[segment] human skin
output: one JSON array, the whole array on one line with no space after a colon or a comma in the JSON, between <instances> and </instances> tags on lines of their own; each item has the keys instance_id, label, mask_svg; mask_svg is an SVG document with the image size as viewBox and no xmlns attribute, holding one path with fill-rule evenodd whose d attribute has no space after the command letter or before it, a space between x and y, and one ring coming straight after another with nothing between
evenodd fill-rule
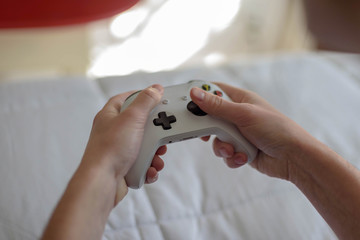
<instances>
[{"instance_id":1,"label":"human skin","mask_svg":"<svg viewBox=\"0 0 360 240\"><path fill-rule=\"evenodd\" d=\"M216 83L234 102L227 101L222 98L197 88L192 89L191 96L194 102L204 111L211 115L233 122L239 129L242 134L259 149L259 153L251 165L260 172L270 176L287 180L293 183L302 191L340 239L360 239L360 210L359 206L360 200L360 171L324 144L313 137L296 123L275 109L255 93L220 83ZM215 139L213 144L214 152L218 157L223 157L227 165L232 168L242 167L247 161L247 156L243 153L236 153L233 146Z\"/></svg>"},{"instance_id":2,"label":"human skin","mask_svg":"<svg viewBox=\"0 0 360 240\"><path fill-rule=\"evenodd\" d=\"M46 228L43 235L42 240L71 239L101 239L110 211L127 195L128 189L124 177L134 162L138 154L143 135L145 124L150 111L159 103L163 92L163 87L159 85L153 85L140 93L136 99L127 109L120 113L121 106L130 93L122 94L111 98L95 118L89 140L80 165L71 179ZM153 159L151 167L147 170L147 184L156 181L159 171L163 168L164 164L160 156L166 153L166 147L159 148Z\"/></svg>"},{"instance_id":3,"label":"human skin","mask_svg":"<svg viewBox=\"0 0 360 240\"><path fill-rule=\"evenodd\" d=\"M192 90L192 98L202 109L210 114L224 118L235 123L243 134L261 150L251 165L262 173L287 180L293 183L302 191L341 239L360 239L360 209L357 205L360 201L360 172L336 153L314 138L294 122L283 115L256 94L219 83L219 85L236 103L230 103L200 90ZM119 111L123 102L128 94L119 95L111 99L95 119L91 135L81 163L68 185L45 230L42 239L100 239L110 212L114 206L126 196L128 190L124 177L136 158L147 114L160 100L163 89L158 85L147 89L141 94L137 105L120 117ZM304 0L308 27L315 38L319 49L360 53L360 0ZM217 156L223 157L227 165L232 168L240 167L247 162L247 156L243 153L234 153L234 147L215 138L214 143L214 151ZM156 181L159 172L165 165L159 156L165 154L167 147L161 147L157 152L147 173L147 184Z\"/></svg>"},{"instance_id":4,"label":"human skin","mask_svg":"<svg viewBox=\"0 0 360 240\"><path fill-rule=\"evenodd\" d=\"M328 223L340 239L360 239L360 211L358 205L360 198L360 192L355 190L360 189L360 172L340 156L313 137L297 124L278 111L255 93L220 83L217 83L222 90L226 92L233 102L224 99L197 88L191 89L191 98L203 110L209 114L233 122L245 137L259 149L259 153L251 165L260 172L270 176L288 180L297 186L305 195ZM80 165L70 182L63 196L53 214L45 231L42 239L100 239L110 212L117 203L126 195L128 190L124 178L127 172L135 160L139 150L139 143L143 135L144 126L151 109L159 103L163 90L161 86L155 85L159 90L149 88L141 92L137 98L124 112L120 114L121 105L129 94L123 94L111 99L98 114L95 119L89 141ZM233 146L215 139L213 146L215 155L223 157L227 165L232 168L242 167L247 161L247 156L243 153L236 153ZM147 182L153 182L157 180L157 172L163 168L163 162L159 155L165 154L166 148L162 146L154 157L152 164L147 173Z\"/></svg>"}]
</instances>

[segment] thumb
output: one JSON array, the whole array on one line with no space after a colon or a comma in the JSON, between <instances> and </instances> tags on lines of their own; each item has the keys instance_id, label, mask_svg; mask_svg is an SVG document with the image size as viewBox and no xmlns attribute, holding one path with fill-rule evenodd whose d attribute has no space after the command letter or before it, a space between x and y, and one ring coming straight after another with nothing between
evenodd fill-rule
<instances>
[{"instance_id":1,"label":"thumb","mask_svg":"<svg viewBox=\"0 0 360 240\"><path fill-rule=\"evenodd\" d=\"M190 95L194 103L198 105L200 109L209 114L215 116L219 117L232 122L238 118L235 116L239 114L240 108L239 104L235 103L231 101L228 101L221 97L215 95L211 93L205 91L199 88L195 87L195 88L191 89Z\"/></svg>"},{"instance_id":2,"label":"thumb","mask_svg":"<svg viewBox=\"0 0 360 240\"><path fill-rule=\"evenodd\" d=\"M161 100L162 95L164 90L162 86L157 84L155 84L143 90L137 95L135 99L128 107L125 111L130 111L131 109L135 110L136 108L136 112L140 112L142 114L140 115L148 116L151 111Z\"/></svg>"}]
</instances>

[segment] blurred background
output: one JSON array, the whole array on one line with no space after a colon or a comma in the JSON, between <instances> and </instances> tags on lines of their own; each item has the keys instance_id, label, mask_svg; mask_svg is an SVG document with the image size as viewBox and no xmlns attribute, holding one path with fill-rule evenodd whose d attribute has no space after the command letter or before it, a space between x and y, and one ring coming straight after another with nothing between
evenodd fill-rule
<instances>
[{"instance_id":1,"label":"blurred background","mask_svg":"<svg viewBox=\"0 0 360 240\"><path fill-rule=\"evenodd\" d=\"M303 6L300 0L143 0L132 8L114 17L85 24L62 27L23 29L12 29L0 30L0 81L15 81L19 79L34 79L53 76L86 75L93 78L116 75L126 75L139 71L148 72L165 71L202 65L211 67L236 60L244 60L259 56L291 52L313 51L314 45L312 39L306 28Z\"/></svg>"}]
</instances>

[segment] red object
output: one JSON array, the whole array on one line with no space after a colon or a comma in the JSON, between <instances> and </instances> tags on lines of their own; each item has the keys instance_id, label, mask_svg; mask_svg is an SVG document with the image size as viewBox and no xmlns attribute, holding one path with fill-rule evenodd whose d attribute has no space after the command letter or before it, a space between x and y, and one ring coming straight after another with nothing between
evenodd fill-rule
<instances>
[{"instance_id":1,"label":"red object","mask_svg":"<svg viewBox=\"0 0 360 240\"><path fill-rule=\"evenodd\" d=\"M220 97L224 96L222 95L224 94L220 91L216 90L215 89L214 94Z\"/></svg>"},{"instance_id":2,"label":"red object","mask_svg":"<svg viewBox=\"0 0 360 240\"><path fill-rule=\"evenodd\" d=\"M59 0L55 1L51 0L1 0L0 7L0 28L18 28L41 27L46 27L84 23L95 20L110 17L128 9L137 3L140 0Z\"/></svg>"}]
</instances>

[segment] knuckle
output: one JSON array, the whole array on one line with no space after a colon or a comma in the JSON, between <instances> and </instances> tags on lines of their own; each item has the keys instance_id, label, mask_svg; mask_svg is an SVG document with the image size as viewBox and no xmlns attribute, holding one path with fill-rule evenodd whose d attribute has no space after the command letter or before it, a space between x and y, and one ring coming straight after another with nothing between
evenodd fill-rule
<instances>
[{"instance_id":1,"label":"knuckle","mask_svg":"<svg viewBox=\"0 0 360 240\"><path fill-rule=\"evenodd\" d=\"M110 100L109 98L108 102L112 102L116 99L117 95L110 97Z\"/></svg>"},{"instance_id":2,"label":"knuckle","mask_svg":"<svg viewBox=\"0 0 360 240\"><path fill-rule=\"evenodd\" d=\"M241 110L234 113L234 118L238 121L236 121L239 125L243 127L251 125L255 122L257 121L258 117L259 113L258 115L259 110L257 106L253 104L247 103L241 103L239 110Z\"/></svg>"},{"instance_id":3,"label":"knuckle","mask_svg":"<svg viewBox=\"0 0 360 240\"><path fill-rule=\"evenodd\" d=\"M114 96L113 96L108 100L108 104L112 104L118 102L120 99L121 95L119 94Z\"/></svg>"},{"instance_id":4,"label":"knuckle","mask_svg":"<svg viewBox=\"0 0 360 240\"><path fill-rule=\"evenodd\" d=\"M143 94L157 102L158 100L159 102L161 97L155 89L151 88L147 88L143 90Z\"/></svg>"},{"instance_id":5,"label":"knuckle","mask_svg":"<svg viewBox=\"0 0 360 240\"><path fill-rule=\"evenodd\" d=\"M255 105L248 103L242 103L241 105L243 109L243 110L246 114L250 114L249 115L254 113L255 109Z\"/></svg>"},{"instance_id":6,"label":"knuckle","mask_svg":"<svg viewBox=\"0 0 360 240\"><path fill-rule=\"evenodd\" d=\"M137 119L140 115L141 117L141 111L138 110L138 108L132 106L128 108L123 112L123 116L124 115L129 118L132 119Z\"/></svg>"},{"instance_id":7,"label":"knuckle","mask_svg":"<svg viewBox=\"0 0 360 240\"><path fill-rule=\"evenodd\" d=\"M93 125L97 124L99 122L103 119L103 111L102 110L98 112L95 116L93 120Z\"/></svg>"},{"instance_id":8,"label":"knuckle","mask_svg":"<svg viewBox=\"0 0 360 240\"><path fill-rule=\"evenodd\" d=\"M123 113L123 119L129 120L134 124L142 123L146 121L147 115L143 113L145 112L143 111L137 107L128 107Z\"/></svg>"},{"instance_id":9,"label":"knuckle","mask_svg":"<svg viewBox=\"0 0 360 240\"><path fill-rule=\"evenodd\" d=\"M209 104L211 107L214 113L216 113L220 112L223 106L223 101L224 101L221 97L217 96L212 96L209 100Z\"/></svg>"}]
</instances>

